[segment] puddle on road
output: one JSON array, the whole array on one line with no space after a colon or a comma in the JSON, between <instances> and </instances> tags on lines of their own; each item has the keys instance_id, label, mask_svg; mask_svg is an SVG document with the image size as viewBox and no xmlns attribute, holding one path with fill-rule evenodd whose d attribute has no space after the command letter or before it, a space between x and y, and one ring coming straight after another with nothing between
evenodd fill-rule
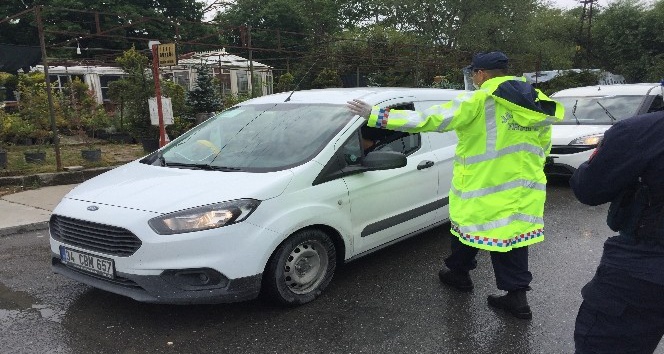
<instances>
[{"instance_id":1,"label":"puddle on road","mask_svg":"<svg viewBox=\"0 0 664 354\"><path fill-rule=\"evenodd\" d=\"M54 309L48 306L39 304L37 300L28 293L20 291L14 291L6 287L4 284L0 283L0 321L3 322L16 319L28 315L30 312L37 311L44 319L58 323L62 323L62 319L65 314L65 311Z\"/></svg>"},{"instance_id":2,"label":"puddle on road","mask_svg":"<svg viewBox=\"0 0 664 354\"><path fill-rule=\"evenodd\" d=\"M62 310L56 310L44 305L33 305L32 308L38 310L40 314L44 319L58 323L62 323L62 320L66 312Z\"/></svg>"},{"instance_id":3,"label":"puddle on road","mask_svg":"<svg viewBox=\"0 0 664 354\"><path fill-rule=\"evenodd\" d=\"M18 291L14 291L6 287L4 284L0 283L0 309L11 310L19 310L30 309L34 303L36 303L35 299L32 296L25 292Z\"/></svg>"}]
</instances>

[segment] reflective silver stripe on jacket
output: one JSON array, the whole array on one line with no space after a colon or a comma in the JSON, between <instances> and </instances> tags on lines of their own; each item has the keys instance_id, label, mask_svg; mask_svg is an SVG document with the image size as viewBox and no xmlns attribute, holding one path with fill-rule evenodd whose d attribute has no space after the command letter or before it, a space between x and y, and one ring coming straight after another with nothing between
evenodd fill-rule
<instances>
[{"instance_id":1,"label":"reflective silver stripe on jacket","mask_svg":"<svg viewBox=\"0 0 664 354\"><path fill-rule=\"evenodd\" d=\"M540 127L549 126L553 124L559 120L559 119L554 116L547 116L543 121L530 125L533 127Z\"/></svg>"},{"instance_id":2,"label":"reflective silver stripe on jacket","mask_svg":"<svg viewBox=\"0 0 664 354\"><path fill-rule=\"evenodd\" d=\"M544 184L526 180L524 179L520 179L504 183L499 185L466 192L462 192L451 186L451 192L458 196L462 199L468 199L473 198L480 197L503 191L519 187L522 187L537 190L546 191L546 185Z\"/></svg>"},{"instance_id":3,"label":"reflective silver stripe on jacket","mask_svg":"<svg viewBox=\"0 0 664 354\"><path fill-rule=\"evenodd\" d=\"M496 110L496 106L495 101L492 97L488 97L485 103L485 117L486 141L486 152L496 152L497 136L497 124L495 114Z\"/></svg>"},{"instance_id":4,"label":"reflective silver stripe on jacket","mask_svg":"<svg viewBox=\"0 0 664 354\"><path fill-rule=\"evenodd\" d=\"M459 226L459 231L463 233L468 233L486 231L509 225L512 221L520 221L527 222L535 224L543 224L544 222L543 218L535 216L523 214L514 214L509 217L489 222L484 224L464 226Z\"/></svg>"},{"instance_id":5,"label":"reflective silver stripe on jacket","mask_svg":"<svg viewBox=\"0 0 664 354\"><path fill-rule=\"evenodd\" d=\"M455 161L462 164L463 164L465 160L465 164L473 164L490 160L506 155L517 152L524 151L532 153L537 155L541 157L545 157L545 150L540 147L525 143L510 146L506 148L495 151L491 151L484 154L477 155L465 158L465 159L455 156Z\"/></svg>"}]
</instances>

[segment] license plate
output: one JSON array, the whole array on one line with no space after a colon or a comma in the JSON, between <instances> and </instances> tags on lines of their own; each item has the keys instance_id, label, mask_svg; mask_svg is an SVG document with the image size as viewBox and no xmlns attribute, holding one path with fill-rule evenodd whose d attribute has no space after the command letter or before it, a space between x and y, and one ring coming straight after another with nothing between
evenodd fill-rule
<instances>
[{"instance_id":1,"label":"license plate","mask_svg":"<svg viewBox=\"0 0 664 354\"><path fill-rule=\"evenodd\" d=\"M104 258L70 249L63 246L59 246L61 261L67 266L112 279L114 278L114 264L113 260Z\"/></svg>"}]
</instances>

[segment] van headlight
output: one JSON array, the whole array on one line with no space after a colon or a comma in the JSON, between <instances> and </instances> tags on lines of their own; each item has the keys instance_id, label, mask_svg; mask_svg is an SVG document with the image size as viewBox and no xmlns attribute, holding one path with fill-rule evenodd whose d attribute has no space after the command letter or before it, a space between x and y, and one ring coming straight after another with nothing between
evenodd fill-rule
<instances>
[{"instance_id":1,"label":"van headlight","mask_svg":"<svg viewBox=\"0 0 664 354\"><path fill-rule=\"evenodd\" d=\"M159 216L149 220L148 223L153 230L158 234L165 235L183 233L203 230L217 228L243 221L255 210L260 203L260 201L252 199L240 199L232 201L213 204L184 210Z\"/></svg>"},{"instance_id":2,"label":"van headlight","mask_svg":"<svg viewBox=\"0 0 664 354\"><path fill-rule=\"evenodd\" d=\"M602 140L604 135L602 134L597 134L593 135L590 135L577 138L568 144L570 145L576 145L597 146Z\"/></svg>"}]
</instances>

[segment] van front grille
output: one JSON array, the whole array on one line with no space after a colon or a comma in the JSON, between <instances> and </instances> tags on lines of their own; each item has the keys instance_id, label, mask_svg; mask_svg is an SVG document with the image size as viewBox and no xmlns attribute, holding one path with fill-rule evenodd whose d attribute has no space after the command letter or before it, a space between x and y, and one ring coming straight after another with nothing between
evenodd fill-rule
<instances>
[{"instance_id":1,"label":"van front grille","mask_svg":"<svg viewBox=\"0 0 664 354\"><path fill-rule=\"evenodd\" d=\"M52 215L49 225L51 236L56 240L66 244L101 253L121 257L127 257L132 255L141 247L142 243L140 239L131 232L123 228L76 219L56 215Z\"/></svg>"}]
</instances>

